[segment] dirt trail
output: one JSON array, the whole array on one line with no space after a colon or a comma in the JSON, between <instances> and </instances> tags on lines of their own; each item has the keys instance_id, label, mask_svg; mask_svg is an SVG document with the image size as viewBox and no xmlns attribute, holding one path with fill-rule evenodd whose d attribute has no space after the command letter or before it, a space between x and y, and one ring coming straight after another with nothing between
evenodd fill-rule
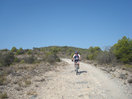
<instances>
[{"instance_id":1,"label":"dirt trail","mask_svg":"<svg viewBox=\"0 0 132 99\"><path fill-rule=\"evenodd\" d=\"M109 75L93 66L92 66L89 64L81 63L80 71L80 75L76 75L74 69L73 62L70 61L72 60L67 59L63 59L63 61L65 61L69 63L69 65L64 69L57 73L55 72L50 72L46 75L50 77L47 83L47 84L40 85L43 86L38 90L37 91L38 94L37 99L132 99L132 97L129 93L129 95L123 90L126 90L122 84L121 84L117 81L111 78L110 75Z\"/></svg>"}]
</instances>

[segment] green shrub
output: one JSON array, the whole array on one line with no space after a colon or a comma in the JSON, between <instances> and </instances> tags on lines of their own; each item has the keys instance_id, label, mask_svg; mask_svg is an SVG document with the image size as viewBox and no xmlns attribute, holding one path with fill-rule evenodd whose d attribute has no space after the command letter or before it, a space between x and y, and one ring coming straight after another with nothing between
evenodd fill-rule
<instances>
[{"instance_id":1,"label":"green shrub","mask_svg":"<svg viewBox=\"0 0 132 99\"><path fill-rule=\"evenodd\" d=\"M96 59L97 55L101 52L101 49L98 47L90 47L88 50L88 54L87 58L88 60L92 60Z\"/></svg>"},{"instance_id":2,"label":"green shrub","mask_svg":"<svg viewBox=\"0 0 132 99\"><path fill-rule=\"evenodd\" d=\"M118 40L118 42L110 49L113 49L113 52L117 58L119 60L124 63L127 63L132 62L132 40L128 38L125 36L120 40Z\"/></svg>"},{"instance_id":3,"label":"green shrub","mask_svg":"<svg viewBox=\"0 0 132 99\"><path fill-rule=\"evenodd\" d=\"M33 54L32 53L32 50L28 50L27 53L29 55Z\"/></svg>"},{"instance_id":4,"label":"green shrub","mask_svg":"<svg viewBox=\"0 0 132 99\"><path fill-rule=\"evenodd\" d=\"M24 50L21 48L17 50L16 54L19 55L24 54Z\"/></svg>"},{"instance_id":5,"label":"green shrub","mask_svg":"<svg viewBox=\"0 0 132 99\"><path fill-rule=\"evenodd\" d=\"M60 62L61 61L60 58L56 58L56 62Z\"/></svg>"},{"instance_id":6,"label":"green shrub","mask_svg":"<svg viewBox=\"0 0 132 99\"><path fill-rule=\"evenodd\" d=\"M52 48L51 46L49 52L53 53L51 54L56 54L61 50L57 47L53 46Z\"/></svg>"},{"instance_id":7,"label":"green shrub","mask_svg":"<svg viewBox=\"0 0 132 99\"><path fill-rule=\"evenodd\" d=\"M14 62L18 63L19 61L20 63L20 59L16 58L18 57L15 57Z\"/></svg>"},{"instance_id":8,"label":"green shrub","mask_svg":"<svg viewBox=\"0 0 132 99\"><path fill-rule=\"evenodd\" d=\"M22 64L26 62L23 60L20 61L21 65Z\"/></svg>"},{"instance_id":9,"label":"green shrub","mask_svg":"<svg viewBox=\"0 0 132 99\"><path fill-rule=\"evenodd\" d=\"M6 52L10 50L7 49L4 49L0 50L1 51L6 51Z\"/></svg>"},{"instance_id":10,"label":"green shrub","mask_svg":"<svg viewBox=\"0 0 132 99\"><path fill-rule=\"evenodd\" d=\"M16 47L12 47L11 52L17 52L17 48Z\"/></svg>"},{"instance_id":11,"label":"green shrub","mask_svg":"<svg viewBox=\"0 0 132 99\"><path fill-rule=\"evenodd\" d=\"M92 53L88 54L87 59L89 60L93 60L95 56L93 55L95 54Z\"/></svg>"},{"instance_id":12,"label":"green shrub","mask_svg":"<svg viewBox=\"0 0 132 99\"><path fill-rule=\"evenodd\" d=\"M0 66L8 66L13 63L15 58L13 53L11 52L7 52L3 53L0 53Z\"/></svg>"},{"instance_id":13,"label":"green shrub","mask_svg":"<svg viewBox=\"0 0 132 99\"><path fill-rule=\"evenodd\" d=\"M66 55L68 55L68 56L72 54L74 51L72 48L70 48L66 50Z\"/></svg>"},{"instance_id":14,"label":"green shrub","mask_svg":"<svg viewBox=\"0 0 132 99\"><path fill-rule=\"evenodd\" d=\"M74 52L72 52L71 57L72 58L73 58Z\"/></svg>"}]
</instances>

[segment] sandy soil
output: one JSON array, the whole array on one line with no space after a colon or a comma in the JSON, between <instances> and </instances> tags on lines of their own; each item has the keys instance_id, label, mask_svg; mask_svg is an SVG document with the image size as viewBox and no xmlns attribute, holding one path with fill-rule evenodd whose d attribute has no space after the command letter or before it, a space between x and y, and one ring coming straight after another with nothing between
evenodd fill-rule
<instances>
[{"instance_id":1,"label":"sandy soil","mask_svg":"<svg viewBox=\"0 0 132 99\"><path fill-rule=\"evenodd\" d=\"M71 60L67 59L63 59L63 61L67 62L70 64L66 66L67 67L60 70L58 71L60 72L51 71L45 74L48 78L49 79L46 79L45 83L42 83L36 91L37 92L37 96L36 97L32 97L29 99L132 99L132 90L128 90L130 91L128 93L126 86L121 83L118 79L112 78L112 76L89 64L84 63L80 63L79 75L76 75L75 73L75 69L73 65L73 61L72 63Z\"/></svg>"}]
</instances>

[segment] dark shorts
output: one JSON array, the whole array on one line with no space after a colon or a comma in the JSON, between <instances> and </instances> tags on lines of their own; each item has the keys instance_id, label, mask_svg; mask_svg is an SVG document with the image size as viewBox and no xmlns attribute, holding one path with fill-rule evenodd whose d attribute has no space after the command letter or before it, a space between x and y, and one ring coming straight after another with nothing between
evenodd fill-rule
<instances>
[{"instance_id":1,"label":"dark shorts","mask_svg":"<svg viewBox=\"0 0 132 99\"><path fill-rule=\"evenodd\" d=\"M78 63L80 61L78 60L74 60L75 63Z\"/></svg>"}]
</instances>

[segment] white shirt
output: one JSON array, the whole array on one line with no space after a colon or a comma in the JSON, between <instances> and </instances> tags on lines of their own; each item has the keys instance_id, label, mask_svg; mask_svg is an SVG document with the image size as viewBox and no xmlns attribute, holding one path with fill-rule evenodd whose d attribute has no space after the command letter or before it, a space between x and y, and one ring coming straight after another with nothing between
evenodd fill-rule
<instances>
[{"instance_id":1,"label":"white shirt","mask_svg":"<svg viewBox=\"0 0 132 99\"><path fill-rule=\"evenodd\" d=\"M73 56L73 59L76 55L75 53ZM78 54L78 55L80 59L80 54Z\"/></svg>"}]
</instances>

